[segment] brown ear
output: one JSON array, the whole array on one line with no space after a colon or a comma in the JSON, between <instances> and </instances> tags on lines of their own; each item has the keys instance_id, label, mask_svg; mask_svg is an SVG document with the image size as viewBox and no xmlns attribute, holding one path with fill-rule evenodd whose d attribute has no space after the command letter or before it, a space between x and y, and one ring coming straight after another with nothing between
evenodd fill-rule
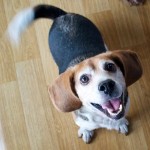
<instances>
[{"instance_id":1,"label":"brown ear","mask_svg":"<svg viewBox=\"0 0 150 150\"><path fill-rule=\"evenodd\" d=\"M55 107L59 110L64 112L68 112L73 111L80 108L82 104L77 95L75 91L74 82L74 71L70 69L60 75L50 87L49 85L48 91L51 99Z\"/></svg>"},{"instance_id":2,"label":"brown ear","mask_svg":"<svg viewBox=\"0 0 150 150\"><path fill-rule=\"evenodd\" d=\"M141 64L136 53L132 51L128 50L120 50L116 51L113 51L110 56L113 61L118 65L123 73L123 74L125 77L126 86L129 86L138 80L142 75L142 73L143 73Z\"/></svg>"}]
</instances>

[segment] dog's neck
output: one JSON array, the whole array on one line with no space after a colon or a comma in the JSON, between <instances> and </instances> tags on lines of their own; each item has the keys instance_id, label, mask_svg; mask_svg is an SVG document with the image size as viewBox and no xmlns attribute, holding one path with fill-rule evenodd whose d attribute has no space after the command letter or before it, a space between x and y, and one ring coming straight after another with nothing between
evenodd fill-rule
<instances>
[{"instance_id":1,"label":"dog's neck","mask_svg":"<svg viewBox=\"0 0 150 150\"><path fill-rule=\"evenodd\" d=\"M89 58L95 56L94 53L91 52L91 53L86 54L79 56L75 58L69 63L68 68L72 67L81 62L84 61L84 60Z\"/></svg>"}]
</instances>

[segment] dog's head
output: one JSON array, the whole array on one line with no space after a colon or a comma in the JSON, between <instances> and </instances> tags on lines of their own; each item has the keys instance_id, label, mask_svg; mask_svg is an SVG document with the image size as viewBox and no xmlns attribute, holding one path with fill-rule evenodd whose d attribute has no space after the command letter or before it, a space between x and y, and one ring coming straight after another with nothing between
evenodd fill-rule
<instances>
[{"instance_id":1,"label":"dog's head","mask_svg":"<svg viewBox=\"0 0 150 150\"><path fill-rule=\"evenodd\" d=\"M97 113L102 115L106 115L111 118L119 119L125 110L125 106L123 101L126 90L126 88L132 84L140 78L142 74L142 68L136 53L129 51L125 51L116 51L104 53L88 59L80 63L69 69L59 76L53 84L53 85L49 87L49 91L50 97L53 103L57 109L61 111L68 112L78 109L83 105L90 108Z\"/></svg>"}]
</instances>

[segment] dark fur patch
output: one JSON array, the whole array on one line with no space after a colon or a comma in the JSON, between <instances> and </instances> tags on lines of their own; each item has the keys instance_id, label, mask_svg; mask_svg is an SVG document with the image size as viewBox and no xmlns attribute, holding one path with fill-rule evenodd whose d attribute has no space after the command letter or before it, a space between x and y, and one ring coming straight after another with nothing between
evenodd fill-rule
<instances>
[{"instance_id":1,"label":"dark fur patch","mask_svg":"<svg viewBox=\"0 0 150 150\"><path fill-rule=\"evenodd\" d=\"M58 17L66 14L66 12L56 7L48 5L39 5L35 7L34 6L35 17L33 18L37 19L42 18L54 19Z\"/></svg>"}]
</instances>

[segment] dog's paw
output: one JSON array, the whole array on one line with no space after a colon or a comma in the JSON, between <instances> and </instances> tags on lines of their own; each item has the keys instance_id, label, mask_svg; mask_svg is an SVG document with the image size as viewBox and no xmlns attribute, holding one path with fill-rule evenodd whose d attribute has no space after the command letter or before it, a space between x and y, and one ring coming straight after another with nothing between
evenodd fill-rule
<instances>
[{"instance_id":1,"label":"dog's paw","mask_svg":"<svg viewBox=\"0 0 150 150\"><path fill-rule=\"evenodd\" d=\"M129 123L127 119L123 118L123 119L119 121L121 122L119 122L117 130L121 133L122 133L127 135L128 133L128 129Z\"/></svg>"},{"instance_id":2,"label":"dog's paw","mask_svg":"<svg viewBox=\"0 0 150 150\"><path fill-rule=\"evenodd\" d=\"M91 140L94 134L94 131L91 131L81 128L78 130L78 137L84 139L82 140L86 143L89 143Z\"/></svg>"}]
</instances>

